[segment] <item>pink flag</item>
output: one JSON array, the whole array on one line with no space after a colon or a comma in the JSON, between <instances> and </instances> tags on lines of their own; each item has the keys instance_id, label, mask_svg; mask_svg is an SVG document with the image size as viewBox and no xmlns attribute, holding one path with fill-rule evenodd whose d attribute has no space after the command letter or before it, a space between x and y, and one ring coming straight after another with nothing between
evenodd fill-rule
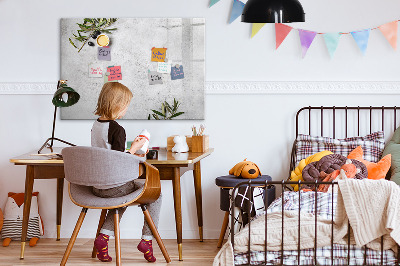
<instances>
[{"instance_id":1,"label":"pink flag","mask_svg":"<svg viewBox=\"0 0 400 266\"><path fill-rule=\"evenodd\" d=\"M300 29L298 30L299 32L300 40L302 48L302 57L304 58L307 52L315 37L317 33L318 32L309 31Z\"/></svg>"},{"instance_id":2,"label":"pink flag","mask_svg":"<svg viewBox=\"0 0 400 266\"><path fill-rule=\"evenodd\" d=\"M387 23L378 27L383 34L386 38L395 51L397 47L397 37L398 25L398 21L392 21L394 22Z\"/></svg>"},{"instance_id":3,"label":"pink flag","mask_svg":"<svg viewBox=\"0 0 400 266\"><path fill-rule=\"evenodd\" d=\"M293 28L284 24L279 23L275 23L276 39L276 49L278 49L278 48L290 32L292 29Z\"/></svg>"}]
</instances>

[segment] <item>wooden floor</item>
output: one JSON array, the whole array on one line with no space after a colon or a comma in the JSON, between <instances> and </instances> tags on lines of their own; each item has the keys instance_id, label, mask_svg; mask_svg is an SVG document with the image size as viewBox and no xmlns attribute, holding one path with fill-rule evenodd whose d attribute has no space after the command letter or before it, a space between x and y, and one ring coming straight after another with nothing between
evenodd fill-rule
<instances>
[{"instance_id":1,"label":"wooden floor","mask_svg":"<svg viewBox=\"0 0 400 266\"><path fill-rule=\"evenodd\" d=\"M217 240L204 240L204 242L199 242L199 240L183 240L183 261L178 261L178 253L176 240L164 240L167 249L172 261L170 264L166 263L156 242L154 241L153 246L157 260L155 264L150 264L143 258L143 254L136 249L139 240L127 240L121 239L122 255L122 265L145 265L147 266L156 264L158 265L189 265L212 265L213 259L219 250L216 248L217 244ZM0 246L0 265L59 265L69 240L70 239L63 239L60 241L55 241L55 239L40 239L36 247L32 247L26 246L25 257L24 261L19 259L20 249L20 242L12 241L9 247L4 247ZM77 239L68 261L67 265L115 265L114 259L114 246L113 239L111 239L109 248L110 254L113 258L113 263L103 263L96 259L91 258L91 253L93 245L93 240L89 239Z\"/></svg>"}]
</instances>

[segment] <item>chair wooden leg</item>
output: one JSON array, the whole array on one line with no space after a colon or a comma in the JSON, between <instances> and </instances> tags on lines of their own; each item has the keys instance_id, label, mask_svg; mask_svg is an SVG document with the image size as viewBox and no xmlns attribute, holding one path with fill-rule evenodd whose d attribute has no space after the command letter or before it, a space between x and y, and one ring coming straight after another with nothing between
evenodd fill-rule
<instances>
[{"instance_id":1,"label":"chair wooden leg","mask_svg":"<svg viewBox=\"0 0 400 266\"><path fill-rule=\"evenodd\" d=\"M84 219L87 212L87 208L82 208L82 210L77 222L74 230L71 237L65 252L61 262L60 265L63 266L65 265L67 261L73 247L73 246L78 234Z\"/></svg>"},{"instance_id":2,"label":"chair wooden leg","mask_svg":"<svg viewBox=\"0 0 400 266\"><path fill-rule=\"evenodd\" d=\"M223 240L224 240L224 238L228 224L229 220L229 213L230 215L229 211L226 211L225 214L223 222L221 229L219 240L217 246L219 248L221 248Z\"/></svg>"},{"instance_id":3,"label":"chair wooden leg","mask_svg":"<svg viewBox=\"0 0 400 266\"><path fill-rule=\"evenodd\" d=\"M118 209L115 209L114 220L114 225L115 243L116 261L116 265L119 266L121 265L121 254L120 239L120 235L119 218L119 214Z\"/></svg>"},{"instance_id":4,"label":"chair wooden leg","mask_svg":"<svg viewBox=\"0 0 400 266\"><path fill-rule=\"evenodd\" d=\"M171 261L171 260L167 251L164 245L156 227L152 219L150 214L145 205L140 205L140 207L141 207L145 217L145 219L151 230L153 235L155 238L164 257L167 263L170 263Z\"/></svg>"},{"instance_id":5,"label":"chair wooden leg","mask_svg":"<svg viewBox=\"0 0 400 266\"><path fill-rule=\"evenodd\" d=\"M105 218L107 213L107 209L103 209L100 216L98 227L96 235L96 236L95 240L97 238L103 225L105 221ZM97 252L97 251L94 245L93 244L92 257L92 258L96 258Z\"/></svg>"}]
</instances>

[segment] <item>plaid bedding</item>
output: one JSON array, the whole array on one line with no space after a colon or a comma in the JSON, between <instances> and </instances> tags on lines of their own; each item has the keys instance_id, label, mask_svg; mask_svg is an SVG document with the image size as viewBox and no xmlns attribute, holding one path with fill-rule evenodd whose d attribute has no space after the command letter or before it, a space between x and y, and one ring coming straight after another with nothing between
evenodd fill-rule
<instances>
[{"instance_id":1,"label":"plaid bedding","mask_svg":"<svg viewBox=\"0 0 400 266\"><path fill-rule=\"evenodd\" d=\"M336 194L317 192L317 200L315 203L315 192L295 192L289 191L284 193L283 197L277 198L269 207L266 214L281 211L283 203L284 210L299 210L303 212L316 214L326 219L332 219L332 208L335 215L336 201ZM348 245L333 244L333 252L334 260L332 264L331 250L331 246L322 247L316 249L317 261L317 265L348 265L347 263L348 253ZM364 259L367 265L381 265L381 252L362 247L358 247L354 245L350 245L350 261L349 265L364 265ZM314 249L305 249L300 251L300 256L298 256L297 250L288 251L286 249L283 254L283 265L298 265L298 257L300 257L300 265L314 265ZM281 265L281 251L267 251L267 265ZM260 264L265 265L265 252L250 252L250 265L255 265ZM384 265L395 265L396 259L394 252L391 250L385 250L383 253L383 261ZM248 253L235 254L235 265L248 265ZM265 213L256 216L253 220L258 218L261 215L265 215ZM366 258L363 257L366 252Z\"/></svg>"},{"instance_id":2,"label":"plaid bedding","mask_svg":"<svg viewBox=\"0 0 400 266\"><path fill-rule=\"evenodd\" d=\"M350 245L350 259L349 264L347 259L348 255L347 245L333 244L333 261L332 263L331 251L331 247L329 246L316 249L317 259L316 265L324 265L329 266L334 265L381 265L381 252L373 250L361 248L354 245ZM300 251L300 265L314 265L314 249L306 249ZM283 265L298 265L298 261L297 250L295 251L284 251L283 258ZM266 265L281 265L281 255L280 251L275 251L273 252L267 251L267 261ZM265 252L250 252L250 265L264 265ZM396 265L395 253L391 250L387 250L383 252L383 265ZM243 253L235 255L235 265L248 265L248 257L247 253ZM366 251L366 257L364 262L364 254Z\"/></svg>"},{"instance_id":3,"label":"plaid bedding","mask_svg":"<svg viewBox=\"0 0 400 266\"><path fill-rule=\"evenodd\" d=\"M347 157L350 152L358 146L362 147L364 154L364 159L368 161L375 162L380 160L384 147L384 135L383 131L377 131L379 132L372 133L363 137L354 137L342 139L335 139L327 137L314 136L299 134L296 140L295 153L295 165L298 165L301 160L307 158L307 157L324 150L328 150Z\"/></svg>"}]
</instances>

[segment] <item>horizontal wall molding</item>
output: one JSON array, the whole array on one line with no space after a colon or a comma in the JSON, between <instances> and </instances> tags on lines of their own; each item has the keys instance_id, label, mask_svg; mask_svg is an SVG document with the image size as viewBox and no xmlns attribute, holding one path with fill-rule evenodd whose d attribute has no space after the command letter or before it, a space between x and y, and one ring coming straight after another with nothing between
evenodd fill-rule
<instances>
[{"instance_id":1,"label":"horizontal wall molding","mask_svg":"<svg viewBox=\"0 0 400 266\"><path fill-rule=\"evenodd\" d=\"M371 82L353 82L343 81L321 82L309 81L311 82L303 81L290 81L256 82L216 82L206 82L206 94L400 94L400 82L387 82L385 81L381 82L377 81Z\"/></svg>"},{"instance_id":2,"label":"horizontal wall molding","mask_svg":"<svg viewBox=\"0 0 400 266\"><path fill-rule=\"evenodd\" d=\"M400 94L400 81L331 81L320 82L312 81L289 81L257 82L251 81L247 82L243 81L211 81L206 83L205 93L208 94L269 94ZM0 94L18 94L37 94L52 95L55 91L56 83L0 83Z\"/></svg>"},{"instance_id":3,"label":"horizontal wall molding","mask_svg":"<svg viewBox=\"0 0 400 266\"><path fill-rule=\"evenodd\" d=\"M54 94L57 84L58 83L0 83L0 94Z\"/></svg>"}]
</instances>

